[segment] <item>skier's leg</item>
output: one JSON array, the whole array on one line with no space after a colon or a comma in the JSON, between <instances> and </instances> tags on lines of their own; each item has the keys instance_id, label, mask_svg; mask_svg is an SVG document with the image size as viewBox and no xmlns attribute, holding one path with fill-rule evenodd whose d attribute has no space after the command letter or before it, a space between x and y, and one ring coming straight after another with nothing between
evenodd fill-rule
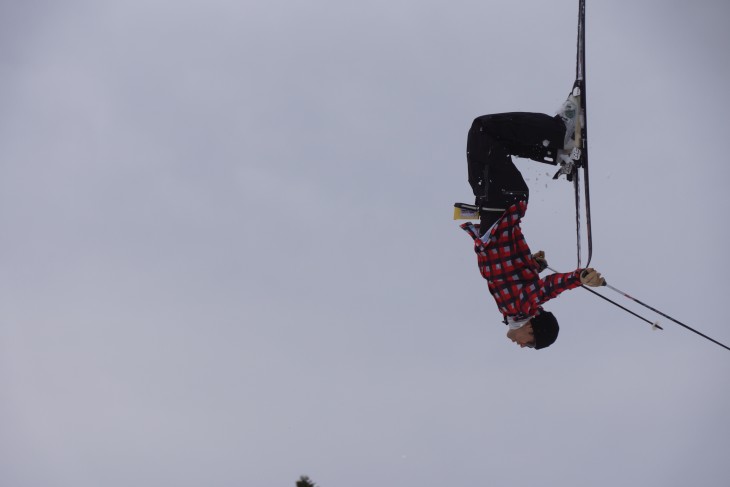
<instances>
[{"instance_id":1,"label":"skier's leg","mask_svg":"<svg viewBox=\"0 0 730 487\"><path fill-rule=\"evenodd\" d=\"M512 162L510 154L555 164L555 161L546 161L544 156L552 154L552 147L563 142L564 127L561 121L543 114L531 113L505 113L479 117L475 119L469 132L467 144L467 154L469 182L477 199L477 205L501 203L508 203L511 198L505 197L520 192L527 193L527 187L521 175Z\"/></svg>"},{"instance_id":2,"label":"skier's leg","mask_svg":"<svg viewBox=\"0 0 730 487\"><path fill-rule=\"evenodd\" d=\"M523 199L527 200L529 195L528 188L518 169L514 165L506 146L496 138L479 123L477 119L470 130L467 145L467 156L470 184L476 197L476 205L482 207L501 208L501 211L480 210L481 223L480 228L483 234L501 216L506 208L516 201Z\"/></svg>"},{"instance_id":3,"label":"skier's leg","mask_svg":"<svg viewBox=\"0 0 730 487\"><path fill-rule=\"evenodd\" d=\"M529 196L528 188L522 176L511 160L510 154L551 164L556 164L555 156L558 149L562 147L566 127L559 118L538 113L515 112L481 116L475 119L469 132L467 147L469 182L476 197L477 206L500 207L504 208L519 200L527 200ZM481 211L481 228L484 232L501 216L502 212Z\"/></svg>"},{"instance_id":4,"label":"skier's leg","mask_svg":"<svg viewBox=\"0 0 730 487\"><path fill-rule=\"evenodd\" d=\"M553 117L541 113L514 112L481 116L477 118L474 123L480 126L480 130L487 132L497 141L506 148L507 152L512 155L554 165L558 164L556 158L558 150L563 148L565 133L565 125L559 117Z\"/></svg>"}]
</instances>

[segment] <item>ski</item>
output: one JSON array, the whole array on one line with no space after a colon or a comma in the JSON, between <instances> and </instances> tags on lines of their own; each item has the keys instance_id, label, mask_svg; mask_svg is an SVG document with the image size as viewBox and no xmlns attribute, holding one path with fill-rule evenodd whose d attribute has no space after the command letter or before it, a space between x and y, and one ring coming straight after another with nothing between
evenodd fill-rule
<instances>
[{"instance_id":1,"label":"ski","mask_svg":"<svg viewBox=\"0 0 730 487\"><path fill-rule=\"evenodd\" d=\"M583 170L583 194L584 200L583 204L585 215L585 227L587 243L587 260L585 267L589 265L592 258L592 237L590 203L587 133L587 112L585 46L585 0L579 0L578 27L576 66L576 77L572 94L579 102L580 111L575 130L575 146L581 152L575 167L573 177L576 211L576 224L577 254L578 268L582 267L581 262L582 258L581 235L581 189L579 168Z\"/></svg>"}]
</instances>

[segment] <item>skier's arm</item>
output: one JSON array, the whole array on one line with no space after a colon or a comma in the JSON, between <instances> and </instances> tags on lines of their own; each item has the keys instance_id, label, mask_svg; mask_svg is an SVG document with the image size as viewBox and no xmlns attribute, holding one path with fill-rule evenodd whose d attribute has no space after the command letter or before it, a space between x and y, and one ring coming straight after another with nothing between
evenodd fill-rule
<instances>
[{"instance_id":1,"label":"skier's arm","mask_svg":"<svg viewBox=\"0 0 730 487\"><path fill-rule=\"evenodd\" d=\"M570 273L556 273L548 275L541 279L542 285L542 295L541 300L543 303L556 297L563 292L580 286L581 284L580 274L583 269L579 269Z\"/></svg>"}]
</instances>

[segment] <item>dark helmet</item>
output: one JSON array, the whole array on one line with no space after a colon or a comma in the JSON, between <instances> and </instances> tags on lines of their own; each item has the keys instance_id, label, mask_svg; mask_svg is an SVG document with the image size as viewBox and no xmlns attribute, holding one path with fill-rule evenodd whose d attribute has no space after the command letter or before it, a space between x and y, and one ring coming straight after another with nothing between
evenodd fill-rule
<instances>
[{"instance_id":1,"label":"dark helmet","mask_svg":"<svg viewBox=\"0 0 730 487\"><path fill-rule=\"evenodd\" d=\"M558 322L552 313L547 311L541 310L539 314L533 317L531 320L532 327L535 340L535 349L541 349L550 346L557 338L559 331Z\"/></svg>"}]
</instances>

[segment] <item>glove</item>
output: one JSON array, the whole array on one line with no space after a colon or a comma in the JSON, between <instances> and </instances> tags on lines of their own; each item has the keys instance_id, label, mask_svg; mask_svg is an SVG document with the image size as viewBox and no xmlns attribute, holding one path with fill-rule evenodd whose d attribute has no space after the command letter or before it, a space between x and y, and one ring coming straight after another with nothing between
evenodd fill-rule
<instances>
[{"instance_id":1,"label":"glove","mask_svg":"<svg viewBox=\"0 0 730 487\"><path fill-rule=\"evenodd\" d=\"M605 279L601 277L600 273L591 268L587 268L589 269L585 269L581 272L580 279L582 284L588 286L593 287L597 287L605 285Z\"/></svg>"},{"instance_id":2,"label":"glove","mask_svg":"<svg viewBox=\"0 0 730 487\"><path fill-rule=\"evenodd\" d=\"M547 268L548 264L548 263L545 258L545 254L542 250L532 255L532 258L537 262L538 266L538 272L542 272L543 271Z\"/></svg>"}]
</instances>

